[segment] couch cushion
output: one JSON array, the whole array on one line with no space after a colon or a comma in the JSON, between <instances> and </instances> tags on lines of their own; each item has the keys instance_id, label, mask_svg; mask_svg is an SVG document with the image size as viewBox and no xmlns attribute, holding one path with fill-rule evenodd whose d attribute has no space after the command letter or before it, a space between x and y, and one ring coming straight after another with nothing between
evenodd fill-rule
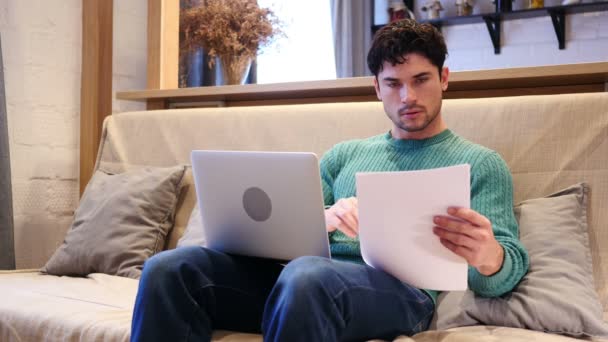
<instances>
[{"instance_id":1,"label":"couch cushion","mask_svg":"<svg viewBox=\"0 0 608 342\"><path fill-rule=\"evenodd\" d=\"M0 273L0 341L116 341L129 341L131 318L138 281L133 279L103 274L91 274L85 278L60 277L34 272L30 273Z\"/></svg>"},{"instance_id":2,"label":"couch cushion","mask_svg":"<svg viewBox=\"0 0 608 342\"><path fill-rule=\"evenodd\" d=\"M580 342L581 340L569 337L516 328L489 326L473 326L469 327L454 328L446 331L428 331L417 334L411 338L405 337L401 337L395 340L395 342L486 342L494 342L498 341L513 342ZM590 338L585 341L607 342L607 339L598 338Z\"/></svg>"},{"instance_id":3,"label":"couch cushion","mask_svg":"<svg viewBox=\"0 0 608 342\"><path fill-rule=\"evenodd\" d=\"M37 272L0 272L0 341L44 341L53 342L110 341L114 342L129 341L132 312L138 284L138 280L103 274L91 274L85 278L60 277L41 274ZM503 341L574 342L579 340L557 335L546 334L522 329L478 326L451 329L446 331L427 331L411 337L401 337L395 340L401 342L436 342ZM261 335L224 331L214 331L213 341L262 342ZM595 338L591 341L607 341Z\"/></svg>"},{"instance_id":4,"label":"couch cushion","mask_svg":"<svg viewBox=\"0 0 608 342\"><path fill-rule=\"evenodd\" d=\"M91 273L103 273L138 278L146 259L163 249L168 231L173 225L173 216L180 189L180 183L184 173L184 166L168 168L147 167L118 174L112 174L97 170L86 188L79 206L76 211L74 221L63 242L43 268L43 272L55 275L84 276Z\"/></svg>"},{"instance_id":5,"label":"couch cushion","mask_svg":"<svg viewBox=\"0 0 608 342\"><path fill-rule=\"evenodd\" d=\"M192 168L188 165L182 181L182 190L180 194L180 198L178 200L175 213L175 222L167 237L165 249L172 249L177 247L180 239L186 231L192 219L192 213L196 203L196 194L192 174Z\"/></svg>"},{"instance_id":6,"label":"couch cushion","mask_svg":"<svg viewBox=\"0 0 608 342\"><path fill-rule=\"evenodd\" d=\"M205 246L206 244L205 235L200 210L197 202L192 211L186 228L182 236L177 243L177 247L192 246Z\"/></svg>"},{"instance_id":7,"label":"couch cushion","mask_svg":"<svg viewBox=\"0 0 608 342\"><path fill-rule=\"evenodd\" d=\"M591 259L587 231L587 211L588 189L584 184L578 184L544 198L531 199L518 204L515 209L520 227L520 237L530 256L530 270L513 292L498 298L488 298L478 297L468 290L460 300L447 297L462 296L459 292L449 293L437 308L437 328L442 329L461 326L482 324L524 328L555 333L561 333L576 336L608 336L608 325L603 322L602 309L593 286ZM448 303L456 301L456 305L447 308Z\"/></svg>"},{"instance_id":8,"label":"couch cushion","mask_svg":"<svg viewBox=\"0 0 608 342\"><path fill-rule=\"evenodd\" d=\"M16 271L0 271L0 341L12 342L23 341L71 342L94 341L129 342L133 308L139 280L97 273L82 277L74 277L45 275L35 271L24 272ZM262 342L261 335L218 330L213 333L213 341Z\"/></svg>"}]
</instances>

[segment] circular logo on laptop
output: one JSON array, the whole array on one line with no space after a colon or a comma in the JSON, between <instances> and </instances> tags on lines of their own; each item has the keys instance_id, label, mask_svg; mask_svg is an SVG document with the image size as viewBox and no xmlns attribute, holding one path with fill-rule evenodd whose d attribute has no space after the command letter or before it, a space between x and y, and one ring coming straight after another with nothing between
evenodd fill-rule
<instances>
[{"instance_id":1,"label":"circular logo on laptop","mask_svg":"<svg viewBox=\"0 0 608 342\"><path fill-rule=\"evenodd\" d=\"M254 220L260 222L266 221L270 217L272 209L272 206L270 198L263 190L257 187L250 187L244 192L243 197L243 207L248 216Z\"/></svg>"}]
</instances>

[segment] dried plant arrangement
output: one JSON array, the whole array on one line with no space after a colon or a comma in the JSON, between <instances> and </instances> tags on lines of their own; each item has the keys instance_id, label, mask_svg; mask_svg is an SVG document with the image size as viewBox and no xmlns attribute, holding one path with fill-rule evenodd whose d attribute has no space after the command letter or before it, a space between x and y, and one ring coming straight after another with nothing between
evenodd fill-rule
<instances>
[{"instance_id":1,"label":"dried plant arrangement","mask_svg":"<svg viewBox=\"0 0 608 342\"><path fill-rule=\"evenodd\" d=\"M180 47L183 51L191 51L202 46L210 56L209 67L213 66L216 56L251 58L255 58L259 49L271 43L273 39L283 34L281 29L279 20L272 10L265 8L260 8L255 0L203 0L190 2L190 7L181 13L180 24L180 31L182 35Z\"/></svg>"}]
</instances>

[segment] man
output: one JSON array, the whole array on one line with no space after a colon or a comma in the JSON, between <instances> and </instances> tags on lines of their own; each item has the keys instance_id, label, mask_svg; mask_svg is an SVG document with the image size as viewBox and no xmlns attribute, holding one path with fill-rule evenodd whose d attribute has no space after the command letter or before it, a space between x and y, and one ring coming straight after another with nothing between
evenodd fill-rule
<instances>
[{"instance_id":1,"label":"man","mask_svg":"<svg viewBox=\"0 0 608 342\"><path fill-rule=\"evenodd\" d=\"M446 127L441 114L442 92L447 89L449 72L443 65L447 50L441 34L430 25L420 25L409 19L385 26L376 34L368 56L368 64L374 76L374 87L393 126L388 133L362 140L349 141L337 145L325 154L321 161L321 172L326 209L325 214L333 259L304 257L291 261L284 267L272 261L231 255L199 247L177 249L159 254L147 261L143 271L133 317L132 341L166 340L209 341L213 329L262 332L266 341L317 341L362 340L375 338L390 339L402 334L411 335L427 329L434 311L437 292L415 288L363 263L359 250L357 200L355 196L355 173L362 171L395 171L425 169L467 163L471 166L471 209L450 208L447 213L439 213L429 225L445 247L466 259L470 266L468 279L470 289L483 296L499 296L512 290L528 270L528 255L518 240L517 226L512 209L512 180L506 165L497 153L458 137Z\"/></svg>"}]
</instances>

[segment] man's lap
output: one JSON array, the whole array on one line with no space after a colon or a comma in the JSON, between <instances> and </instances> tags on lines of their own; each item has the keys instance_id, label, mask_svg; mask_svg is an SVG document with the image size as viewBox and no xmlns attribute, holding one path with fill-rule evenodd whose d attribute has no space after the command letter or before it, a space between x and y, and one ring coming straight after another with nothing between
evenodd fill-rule
<instances>
[{"instance_id":1,"label":"man's lap","mask_svg":"<svg viewBox=\"0 0 608 342\"><path fill-rule=\"evenodd\" d=\"M285 267L272 260L232 255L200 247L185 247L165 252L158 256L166 263L178 263L182 269L193 268L205 275L207 282L193 286L200 290L193 292L193 297L201 307L213 305L204 309L209 311L215 329L222 329L259 332L260 324L264 310L269 310L266 300L269 294L276 285L303 286L305 291L315 291L320 287L330 292L333 301L347 321L345 332L349 335L357 336L361 329L385 324L394 325L394 329L408 329L414 333L425 329L433 312L433 305L431 300L424 292L403 283L383 271L377 270L367 265L318 257L302 257L289 262ZM324 303L310 303L310 305L321 305Z\"/></svg>"}]
</instances>

